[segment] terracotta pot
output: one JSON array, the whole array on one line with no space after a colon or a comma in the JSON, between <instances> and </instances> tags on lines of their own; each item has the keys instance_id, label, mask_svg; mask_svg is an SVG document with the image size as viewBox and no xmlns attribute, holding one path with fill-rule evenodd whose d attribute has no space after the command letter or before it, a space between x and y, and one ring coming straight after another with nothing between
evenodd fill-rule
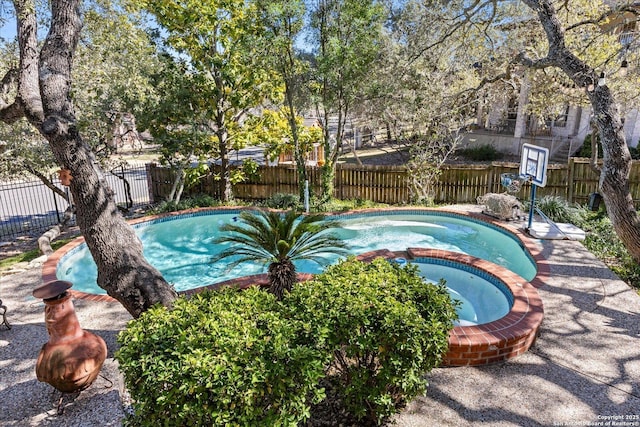
<instances>
[{"instance_id":1,"label":"terracotta pot","mask_svg":"<svg viewBox=\"0 0 640 427\"><path fill-rule=\"evenodd\" d=\"M59 178L61 182L61 184L65 186L69 186L73 177L70 170L66 169L62 169L58 171Z\"/></svg>"},{"instance_id":2,"label":"terracotta pot","mask_svg":"<svg viewBox=\"0 0 640 427\"><path fill-rule=\"evenodd\" d=\"M45 323L50 337L48 343L44 344L39 354L36 364L36 375L38 380L49 383L61 392L73 392L82 390L91 385L99 373L107 354L107 346L102 338L81 328L77 319L71 297L67 290L73 285L69 282L63 281L53 281L37 288L33 292L34 297L43 299L45 304Z\"/></svg>"}]
</instances>

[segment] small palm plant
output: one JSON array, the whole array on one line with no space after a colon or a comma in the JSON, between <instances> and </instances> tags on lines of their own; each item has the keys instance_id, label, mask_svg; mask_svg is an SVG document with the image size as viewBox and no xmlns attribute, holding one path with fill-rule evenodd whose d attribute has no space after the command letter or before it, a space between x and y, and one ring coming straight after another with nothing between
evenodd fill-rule
<instances>
[{"instance_id":1,"label":"small palm plant","mask_svg":"<svg viewBox=\"0 0 640 427\"><path fill-rule=\"evenodd\" d=\"M268 264L269 292L273 293L278 299L282 299L285 291L290 291L297 280L296 269L293 260L309 260L324 266L327 261L322 255L327 254L348 255L346 245L330 230L339 224L335 221L324 221L324 215L301 215L293 210L284 213L260 210L262 211L244 211L239 215L241 222L224 224L220 229L230 233L215 239L214 243L231 243L231 246L214 257L213 263L234 255L239 257L229 264L230 269L244 262L250 261Z\"/></svg>"}]
</instances>

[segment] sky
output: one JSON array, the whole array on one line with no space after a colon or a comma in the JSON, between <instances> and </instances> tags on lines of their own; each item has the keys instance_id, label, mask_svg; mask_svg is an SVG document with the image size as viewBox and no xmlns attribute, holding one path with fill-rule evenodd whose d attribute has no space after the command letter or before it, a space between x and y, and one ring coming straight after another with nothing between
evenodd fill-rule
<instances>
[{"instance_id":1,"label":"sky","mask_svg":"<svg viewBox=\"0 0 640 427\"><path fill-rule=\"evenodd\" d=\"M16 26L15 21L12 20L11 22L4 22L0 24L0 38L2 38L6 40L6 41L11 40L16 36Z\"/></svg>"}]
</instances>

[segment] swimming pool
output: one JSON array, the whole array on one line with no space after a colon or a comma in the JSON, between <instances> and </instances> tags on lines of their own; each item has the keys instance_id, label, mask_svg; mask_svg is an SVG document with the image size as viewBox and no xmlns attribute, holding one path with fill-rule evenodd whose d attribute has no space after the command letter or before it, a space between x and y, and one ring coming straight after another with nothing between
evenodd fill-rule
<instances>
[{"instance_id":1,"label":"swimming pool","mask_svg":"<svg viewBox=\"0 0 640 427\"><path fill-rule=\"evenodd\" d=\"M373 212L332 215L331 218L341 221L341 227L335 231L348 244L353 255L380 249L402 251L409 247L425 247L467 254L496 263L530 281L536 274L536 266L531 256L517 237L499 227L465 215L449 212L416 209L412 210L380 210ZM143 244L145 256L179 292L240 277L266 272L266 266L244 264L228 270L229 259L216 263L211 262L212 256L227 247L211 243L221 234L220 227L226 223L237 221L240 210L224 210L206 209L182 215L172 215L149 220L133 225ZM97 285L97 269L86 246L80 245L64 254L56 266L57 279L72 281L75 290L93 294L105 294ZM298 272L317 273L322 270L316 263L302 262L296 264ZM328 257L327 262L336 262L338 257Z\"/></svg>"},{"instance_id":2,"label":"swimming pool","mask_svg":"<svg viewBox=\"0 0 640 427\"><path fill-rule=\"evenodd\" d=\"M422 275L429 281L435 281L442 277L447 280L447 286L453 289L452 297L458 299L456 293L460 294L466 299L458 310L461 320L449 333L449 348L443 359L443 364L449 366L482 365L506 360L526 352L535 341L544 315L543 304L535 287L520 276L496 264L468 255L438 249L422 248L410 248L401 253L386 251L358 255L358 258L366 262L381 256L396 261L401 257L409 262L417 265ZM492 304L502 305L504 297L508 304L497 309ZM465 307L466 303L474 307Z\"/></svg>"},{"instance_id":3,"label":"swimming pool","mask_svg":"<svg viewBox=\"0 0 640 427\"><path fill-rule=\"evenodd\" d=\"M508 314L513 304L513 296L505 284L484 272L471 266L444 262L440 263L430 259L417 259L411 262L417 266L420 274L427 282L438 283L440 279L444 279L450 296L455 301L460 301L457 310L459 318L456 324L460 326L465 326L485 324L500 319Z\"/></svg>"}]
</instances>

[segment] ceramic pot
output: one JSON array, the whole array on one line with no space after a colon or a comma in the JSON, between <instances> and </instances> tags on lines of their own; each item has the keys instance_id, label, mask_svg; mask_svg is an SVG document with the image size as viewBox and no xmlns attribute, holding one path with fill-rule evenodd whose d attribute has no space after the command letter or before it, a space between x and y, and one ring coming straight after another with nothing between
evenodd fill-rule
<instances>
[{"instance_id":1,"label":"ceramic pot","mask_svg":"<svg viewBox=\"0 0 640 427\"><path fill-rule=\"evenodd\" d=\"M73 285L69 282L63 281L53 281L37 288L33 292L34 297L43 299L45 306L45 322L49 337L49 341L43 345L36 363L36 376L39 381L46 382L62 392L73 392L82 390L90 386L98 375L107 354L107 346L102 338L81 328L78 321L74 308L71 295L66 291Z\"/></svg>"}]
</instances>

